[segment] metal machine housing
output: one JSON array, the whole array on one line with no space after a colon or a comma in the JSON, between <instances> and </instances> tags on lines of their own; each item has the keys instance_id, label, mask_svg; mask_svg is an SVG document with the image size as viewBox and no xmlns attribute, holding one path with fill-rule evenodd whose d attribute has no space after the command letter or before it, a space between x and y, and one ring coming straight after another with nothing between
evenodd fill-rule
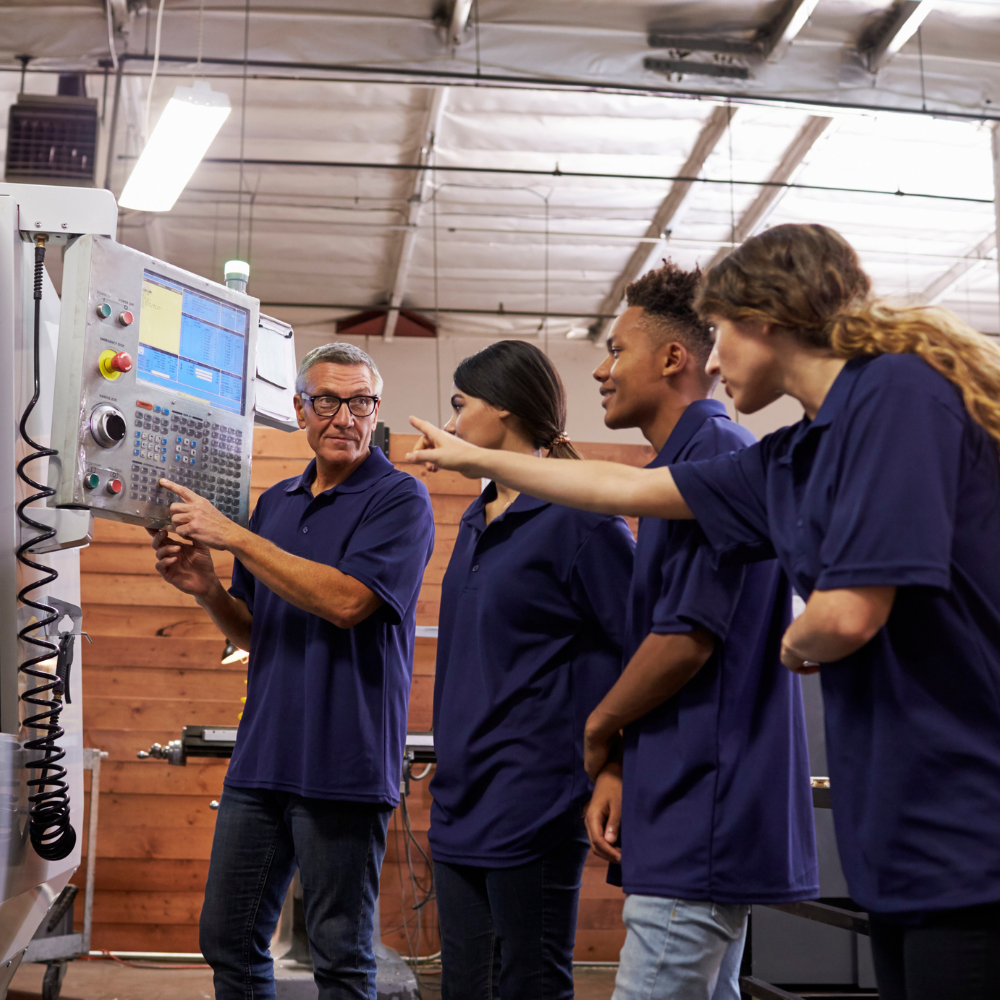
<instances>
[{"instance_id":1,"label":"metal machine housing","mask_svg":"<svg viewBox=\"0 0 1000 1000\"><path fill-rule=\"evenodd\" d=\"M56 506L89 508L96 516L149 526L163 526L169 521L169 505L178 497L158 484L161 477L183 484L206 498L231 519L245 526L248 520L259 309L258 300L99 236L83 236L66 250L52 442L60 455L50 463L50 486L56 489ZM183 356L193 349L178 346L172 385L148 357L172 358L149 343L165 326L176 325L177 345L198 340L192 330L207 330L203 339L216 353L242 351L233 370ZM218 309L219 322L244 327L241 335L181 309ZM131 358L131 371L113 372L101 360L124 354Z\"/></svg>"}]
</instances>

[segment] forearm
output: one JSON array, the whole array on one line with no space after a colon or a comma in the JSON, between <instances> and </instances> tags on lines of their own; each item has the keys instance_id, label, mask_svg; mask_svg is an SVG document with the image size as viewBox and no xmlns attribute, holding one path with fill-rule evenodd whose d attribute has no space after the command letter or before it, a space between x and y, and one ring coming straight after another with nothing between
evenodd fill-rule
<instances>
[{"instance_id":1,"label":"forearm","mask_svg":"<svg viewBox=\"0 0 1000 1000\"><path fill-rule=\"evenodd\" d=\"M217 586L203 596L196 597L198 604L208 612L217 628L240 649L249 650L251 633L252 617L245 603L229 594L220 581L216 580Z\"/></svg>"},{"instance_id":2,"label":"forearm","mask_svg":"<svg viewBox=\"0 0 1000 1000\"><path fill-rule=\"evenodd\" d=\"M803 613L790 624L783 639L783 648L805 662L830 663L840 660L861 648L871 640L887 620L894 600L896 587L862 587L827 591L816 591L811 595Z\"/></svg>"},{"instance_id":3,"label":"forearm","mask_svg":"<svg viewBox=\"0 0 1000 1000\"><path fill-rule=\"evenodd\" d=\"M367 588L351 577L332 567L291 554L256 534L243 530L237 534L228 547L250 573L277 595L302 610L320 617L342 628L350 628L367 618L382 602Z\"/></svg>"},{"instance_id":4,"label":"forearm","mask_svg":"<svg viewBox=\"0 0 1000 1000\"><path fill-rule=\"evenodd\" d=\"M591 715L587 724L588 732L601 739L609 737L630 723L642 717L672 697L690 681L709 658L714 647L714 639L709 632L698 630L690 633L662 635L650 634L643 642L617 681Z\"/></svg>"},{"instance_id":5,"label":"forearm","mask_svg":"<svg viewBox=\"0 0 1000 1000\"><path fill-rule=\"evenodd\" d=\"M476 475L491 478L519 491L544 500L594 512L632 516L649 516L667 519L691 519L693 515L676 486L669 469L641 469L617 463L600 461L554 461L502 450L478 449Z\"/></svg>"},{"instance_id":6,"label":"forearm","mask_svg":"<svg viewBox=\"0 0 1000 1000\"><path fill-rule=\"evenodd\" d=\"M864 643L841 635L835 632L826 631L807 620L803 623L801 615L787 630L783 640L783 645L803 660L816 663L829 663L838 661L859 649Z\"/></svg>"}]
</instances>

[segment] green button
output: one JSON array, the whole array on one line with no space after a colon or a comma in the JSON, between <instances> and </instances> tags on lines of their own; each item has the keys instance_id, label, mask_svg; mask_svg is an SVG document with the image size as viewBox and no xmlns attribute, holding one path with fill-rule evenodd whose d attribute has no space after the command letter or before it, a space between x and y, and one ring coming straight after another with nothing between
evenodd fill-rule
<instances>
[{"instance_id":1,"label":"green button","mask_svg":"<svg viewBox=\"0 0 1000 1000\"><path fill-rule=\"evenodd\" d=\"M98 474L94 473L90 473L84 477L84 484L87 489L96 489L100 484L100 478Z\"/></svg>"},{"instance_id":2,"label":"green button","mask_svg":"<svg viewBox=\"0 0 1000 1000\"><path fill-rule=\"evenodd\" d=\"M107 303L101 303L97 308L97 314L102 318L106 318L110 317L112 311L111 306Z\"/></svg>"}]
</instances>

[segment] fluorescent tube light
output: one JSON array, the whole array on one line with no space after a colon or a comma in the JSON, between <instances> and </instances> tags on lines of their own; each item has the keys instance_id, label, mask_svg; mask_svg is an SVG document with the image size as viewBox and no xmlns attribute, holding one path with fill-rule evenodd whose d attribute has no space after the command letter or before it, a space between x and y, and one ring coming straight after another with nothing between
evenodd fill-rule
<instances>
[{"instance_id":1,"label":"fluorescent tube light","mask_svg":"<svg viewBox=\"0 0 1000 1000\"><path fill-rule=\"evenodd\" d=\"M227 94L213 91L207 81L196 81L192 87L178 86L156 125L118 201L122 207L147 211L165 212L171 209L230 113L230 103Z\"/></svg>"}]
</instances>

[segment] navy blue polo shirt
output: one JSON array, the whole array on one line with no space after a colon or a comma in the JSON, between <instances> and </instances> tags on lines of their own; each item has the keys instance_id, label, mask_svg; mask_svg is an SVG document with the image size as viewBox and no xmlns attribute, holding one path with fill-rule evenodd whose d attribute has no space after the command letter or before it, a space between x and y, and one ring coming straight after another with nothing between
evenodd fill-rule
<instances>
[{"instance_id":1,"label":"navy blue polo shirt","mask_svg":"<svg viewBox=\"0 0 1000 1000\"><path fill-rule=\"evenodd\" d=\"M852 897L871 912L901 914L1000 902L1000 463L994 441L970 417L956 388L915 354L849 360L835 381L814 420L805 419L732 456L672 468L678 486L716 550L745 560L775 552L798 593L865 586L899 587L887 625L861 650L821 669L833 809L842 864Z\"/></svg>"},{"instance_id":2,"label":"navy blue polo shirt","mask_svg":"<svg viewBox=\"0 0 1000 1000\"><path fill-rule=\"evenodd\" d=\"M225 784L290 792L307 797L393 805L398 804L412 668L416 605L423 574L434 544L433 514L427 490L419 480L394 468L378 447L372 447L366 461L344 482L313 497L309 488L315 477L315 459L301 475L272 486L259 498L249 529L294 555L334 567L369 587L384 602L372 615L351 629L343 629L280 598L235 561L230 593L245 602L252 615L247 699Z\"/></svg>"},{"instance_id":3,"label":"navy blue polo shirt","mask_svg":"<svg viewBox=\"0 0 1000 1000\"><path fill-rule=\"evenodd\" d=\"M430 786L433 797L429 838L435 860L486 867L508 867L534 860L579 831L582 809L592 790L581 760L585 719L619 676L634 542L623 519L573 510L523 495L487 526L484 505L497 494L493 483L465 512L442 587L434 704L434 731L438 765Z\"/></svg>"},{"instance_id":4,"label":"navy blue polo shirt","mask_svg":"<svg viewBox=\"0 0 1000 1000\"><path fill-rule=\"evenodd\" d=\"M779 903L817 897L818 879L807 741L799 678L780 665L780 641L790 619L790 588L776 561L718 566L715 554L696 521L640 520L630 600L626 653L629 659L650 633L662 635L704 629L716 637L715 649L700 671L673 697L625 729L622 823L622 886L628 893L729 903ZM742 450L754 441L752 434L729 419L722 403L703 399L688 406L650 468Z\"/></svg>"}]
</instances>

